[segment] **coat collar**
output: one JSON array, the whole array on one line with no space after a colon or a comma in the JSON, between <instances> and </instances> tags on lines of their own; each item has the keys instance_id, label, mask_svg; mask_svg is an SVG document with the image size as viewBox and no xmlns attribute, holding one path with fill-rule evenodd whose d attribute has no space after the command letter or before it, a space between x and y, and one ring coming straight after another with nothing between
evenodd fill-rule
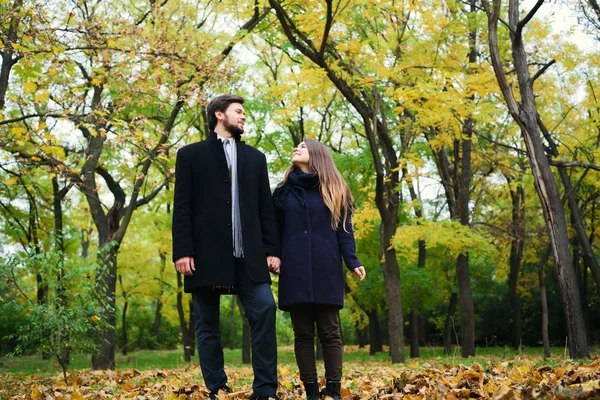
<instances>
[{"instance_id":1,"label":"coat collar","mask_svg":"<svg viewBox=\"0 0 600 400\"><path fill-rule=\"evenodd\" d=\"M237 167L238 183L241 176L241 172L243 167L244 159L245 161L246 146L244 142L240 140L236 140L237 160ZM217 136L216 132L212 131L208 134L207 141L212 145L221 149L220 155L224 156L223 157L223 161L226 162L224 154L222 150L222 143Z\"/></svg>"}]
</instances>

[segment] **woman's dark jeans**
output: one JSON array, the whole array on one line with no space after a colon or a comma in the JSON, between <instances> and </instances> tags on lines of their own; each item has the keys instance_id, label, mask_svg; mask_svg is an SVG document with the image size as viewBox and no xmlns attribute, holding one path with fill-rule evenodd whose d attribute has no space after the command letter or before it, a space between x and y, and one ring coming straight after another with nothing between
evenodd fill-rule
<instances>
[{"instance_id":1,"label":"woman's dark jeans","mask_svg":"<svg viewBox=\"0 0 600 400\"><path fill-rule=\"evenodd\" d=\"M292 305L290 309L294 332L294 342L295 354L300 373L300 379L304 382L318 381L315 354L315 324L322 348L325 367L325 378L329 381L340 381L342 374L342 357L343 351L341 335L339 325L339 307L331 305L312 304Z\"/></svg>"}]
</instances>

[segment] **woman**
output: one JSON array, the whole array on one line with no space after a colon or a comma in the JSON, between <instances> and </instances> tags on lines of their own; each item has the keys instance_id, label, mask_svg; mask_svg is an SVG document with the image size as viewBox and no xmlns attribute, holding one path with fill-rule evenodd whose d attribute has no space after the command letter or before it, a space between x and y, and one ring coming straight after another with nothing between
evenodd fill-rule
<instances>
[{"instance_id":1,"label":"woman","mask_svg":"<svg viewBox=\"0 0 600 400\"><path fill-rule=\"evenodd\" d=\"M342 257L351 273L363 280L366 274L363 266L356 256L355 243L351 219L353 200L348 186L342 178L325 146L317 141L307 139L293 150L292 164L273 194L281 235L282 251L281 266L271 266L272 272L280 273L279 286L279 309L290 311L294 331L295 355L308 400L319 399L318 378L316 368L314 343L315 325L322 345L325 368L326 395L340 400L343 349L339 325L339 311L344 305L344 273L342 265Z\"/></svg>"}]
</instances>

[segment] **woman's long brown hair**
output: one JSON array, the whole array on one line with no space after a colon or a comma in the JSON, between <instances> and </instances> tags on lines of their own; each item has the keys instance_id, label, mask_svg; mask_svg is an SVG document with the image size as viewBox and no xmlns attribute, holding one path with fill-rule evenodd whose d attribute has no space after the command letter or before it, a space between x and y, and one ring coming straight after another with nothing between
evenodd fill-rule
<instances>
[{"instance_id":1,"label":"woman's long brown hair","mask_svg":"<svg viewBox=\"0 0 600 400\"><path fill-rule=\"evenodd\" d=\"M351 193L347 184L336 167L330 154L325 146L321 143L313 139L304 139L309 155L309 172L318 174L321 194L325 205L330 210L331 216L331 225L333 229L338 229L340 222L344 230L348 216L353 210L354 205ZM290 166L285 172L283 180L278 186L283 187L287 182L289 174L294 167Z\"/></svg>"}]
</instances>

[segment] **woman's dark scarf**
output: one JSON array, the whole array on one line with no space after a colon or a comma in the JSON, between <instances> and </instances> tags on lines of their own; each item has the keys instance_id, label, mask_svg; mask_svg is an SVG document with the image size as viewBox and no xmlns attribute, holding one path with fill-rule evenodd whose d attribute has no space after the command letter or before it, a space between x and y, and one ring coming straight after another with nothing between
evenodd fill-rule
<instances>
[{"instance_id":1,"label":"woman's dark scarf","mask_svg":"<svg viewBox=\"0 0 600 400\"><path fill-rule=\"evenodd\" d=\"M281 212L285 211L287 204L287 198L290 193L297 199L301 207L305 208L306 206L305 196L306 190L312 190L319 187L319 178L318 174L308 174L303 172L297 168L293 168L289 173L287 181L285 185L276 189L274 193L274 201L276 209Z\"/></svg>"}]
</instances>

